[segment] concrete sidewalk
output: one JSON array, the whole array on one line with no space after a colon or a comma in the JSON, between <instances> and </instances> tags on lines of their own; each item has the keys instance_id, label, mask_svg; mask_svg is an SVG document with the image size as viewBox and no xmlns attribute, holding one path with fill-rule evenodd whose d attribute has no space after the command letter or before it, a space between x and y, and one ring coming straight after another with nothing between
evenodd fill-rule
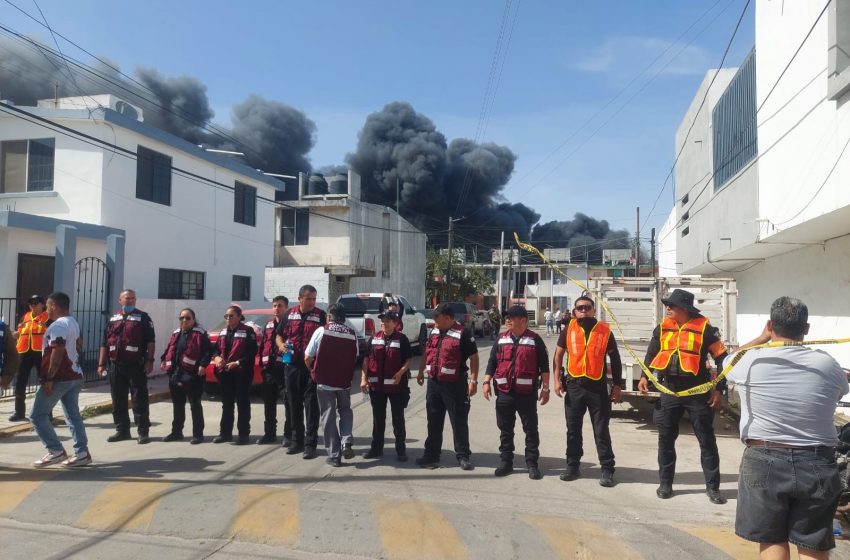
<instances>
[{"instance_id":1,"label":"concrete sidewalk","mask_svg":"<svg viewBox=\"0 0 850 560\"><path fill-rule=\"evenodd\" d=\"M109 382L104 381L87 383L81 392L79 403L80 409L84 414L95 415L111 413L112 407ZM10 422L9 418L14 412L14 396L0 398L0 439L18 433L32 430L32 426L28 420L21 422ZM151 403L169 399L168 379L166 375L160 374L148 379L148 384ZM54 410L54 418L64 420L63 410L60 403ZM34 393L27 396L26 410L28 414L33 402Z\"/></svg>"}]
</instances>

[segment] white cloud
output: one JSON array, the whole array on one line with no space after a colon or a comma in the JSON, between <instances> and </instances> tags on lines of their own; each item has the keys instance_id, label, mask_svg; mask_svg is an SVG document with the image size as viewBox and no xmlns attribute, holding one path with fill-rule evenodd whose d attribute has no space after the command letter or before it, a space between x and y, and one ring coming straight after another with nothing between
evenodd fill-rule
<instances>
[{"instance_id":1,"label":"white cloud","mask_svg":"<svg viewBox=\"0 0 850 560\"><path fill-rule=\"evenodd\" d=\"M653 65L650 74L654 74L660 71L661 75L702 75L715 64L708 50L696 45L677 44L670 47L670 41L661 37L617 36L607 39L597 47L579 54L577 58L569 62L570 68L589 73L608 73L633 75L634 71L642 71L654 60L661 55Z\"/></svg>"}]
</instances>

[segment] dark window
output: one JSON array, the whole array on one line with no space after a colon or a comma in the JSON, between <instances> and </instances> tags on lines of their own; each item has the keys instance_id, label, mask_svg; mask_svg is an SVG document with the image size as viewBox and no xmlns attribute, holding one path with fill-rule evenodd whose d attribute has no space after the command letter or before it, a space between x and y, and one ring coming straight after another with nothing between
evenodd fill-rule
<instances>
[{"instance_id":1,"label":"dark window","mask_svg":"<svg viewBox=\"0 0 850 560\"><path fill-rule=\"evenodd\" d=\"M681 237L684 237L688 235L689 233L689 226L683 229L681 233Z\"/></svg>"},{"instance_id":2,"label":"dark window","mask_svg":"<svg viewBox=\"0 0 850 560\"><path fill-rule=\"evenodd\" d=\"M0 143L0 192L9 193L21 193L26 192L49 191L53 190L55 149L55 139L41 139L7 141Z\"/></svg>"},{"instance_id":3,"label":"dark window","mask_svg":"<svg viewBox=\"0 0 850 560\"><path fill-rule=\"evenodd\" d=\"M686 211L682 216L681 221L684 222L688 220L689 218L689 211Z\"/></svg>"},{"instance_id":4,"label":"dark window","mask_svg":"<svg viewBox=\"0 0 850 560\"><path fill-rule=\"evenodd\" d=\"M718 101L712 112L714 189L719 190L734 176L756 157L758 151L756 113L756 85L755 81L756 61L755 51L752 51L742 64L727 88Z\"/></svg>"},{"instance_id":5,"label":"dark window","mask_svg":"<svg viewBox=\"0 0 850 560\"><path fill-rule=\"evenodd\" d=\"M236 182L235 187L234 212L234 222L252 226L256 226L256 204L257 190L256 188L242 183Z\"/></svg>"},{"instance_id":6,"label":"dark window","mask_svg":"<svg viewBox=\"0 0 850 560\"><path fill-rule=\"evenodd\" d=\"M251 282L251 277L247 276L233 275L232 280L232 300L237 301L249 301L251 298L250 294Z\"/></svg>"},{"instance_id":7,"label":"dark window","mask_svg":"<svg viewBox=\"0 0 850 560\"><path fill-rule=\"evenodd\" d=\"M281 217L281 245L285 246L304 245L309 244L309 210L283 209Z\"/></svg>"},{"instance_id":8,"label":"dark window","mask_svg":"<svg viewBox=\"0 0 850 560\"><path fill-rule=\"evenodd\" d=\"M681 205L684 206L689 200L689 193L686 193L681 200Z\"/></svg>"},{"instance_id":9,"label":"dark window","mask_svg":"<svg viewBox=\"0 0 850 560\"><path fill-rule=\"evenodd\" d=\"M170 205L171 199L171 180L172 158L168 156L143 147L138 145L137 157L136 197L145 200L165 205Z\"/></svg>"},{"instance_id":10,"label":"dark window","mask_svg":"<svg viewBox=\"0 0 850 560\"><path fill-rule=\"evenodd\" d=\"M159 299L191 299L204 300L204 295L205 273L201 272L159 268Z\"/></svg>"}]
</instances>

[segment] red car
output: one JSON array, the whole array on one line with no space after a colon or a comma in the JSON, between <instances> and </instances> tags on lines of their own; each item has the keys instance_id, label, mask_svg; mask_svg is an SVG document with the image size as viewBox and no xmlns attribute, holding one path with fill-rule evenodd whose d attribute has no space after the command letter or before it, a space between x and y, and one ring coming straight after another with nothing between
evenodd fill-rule
<instances>
[{"instance_id":1,"label":"red car","mask_svg":"<svg viewBox=\"0 0 850 560\"><path fill-rule=\"evenodd\" d=\"M260 365L260 352L262 345L263 331L268 321L272 320L274 314L272 308L266 309L249 309L243 310L244 320L245 324L250 325L254 328L257 338L259 349L255 359L253 380L252 385L256 386L263 382ZM205 382L207 392L214 393L218 392L218 382L214 374L214 367L212 362L206 367ZM211 341L215 344L221 331L225 328L226 321L222 320L216 327L209 329L208 333Z\"/></svg>"}]
</instances>

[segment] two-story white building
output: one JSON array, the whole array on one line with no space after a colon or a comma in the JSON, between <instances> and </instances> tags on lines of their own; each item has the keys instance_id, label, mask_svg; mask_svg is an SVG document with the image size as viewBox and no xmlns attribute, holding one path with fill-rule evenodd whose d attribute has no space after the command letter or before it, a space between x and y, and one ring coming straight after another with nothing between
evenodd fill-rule
<instances>
[{"instance_id":1,"label":"two-story white building","mask_svg":"<svg viewBox=\"0 0 850 560\"><path fill-rule=\"evenodd\" d=\"M329 181L317 176L300 175L296 200L282 201L276 215L277 233L274 266L266 271L265 296L269 299L278 293L294 299L302 285L311 284L317 288L319 302L334 303L340 294L356 292L389 292L402 295L415 306L425 307L425 258L427 237L391 208L361 201L360 176L350 169L347 174L332 176Z\"/></svg>"},{"instance_id":2,"label":"two-story white building","mask_svg":"<svg viewBox=\"0 0 850 560\"><path fill-rule=\"evenodd\" d=\"M66 248L76 261L92 259L77 267L77 276L88 274L106 261L124 258L123 266L110 263L108 307L117 307L117 293L123 286L135 288L142 307L154 316L160 341L173 329L179 308L185 304L196 309L200 320L209 327L219 322L223 306L231 302L262 302L265 267L273 263L275 243L275 194L284 184L227 156L215 154L144 123L142 111L110 95L42 101L37 108L0 105L0 226L0 297L15 298L52 291L54 285L64 285L53 277L55 260ZM65 225L70 233L57 252L56 227ZM63 286L76 299L81 277ZM103 290L102 276L92 279L92 290ZM106 257L110 235L115 249Z\"/></svg>"},{"instance_id":3,"label":"two-story white building","mask_svg":"<svg viewBox=\"0 0 850 560\"><path fill-rule=\"evenodd\" d=\"M675 225L664 233L676 236L676 266L679 273L735 277L738 290L738 336L743 341L760 333L773 299L784 294L801 298L810 308L811 338L847 337L850 330L850 187L850 104L850 0L833 0L823 17L818 17L824 5L807 2L774 2L759 0L756 4L754 49L736 70L722 70L698 112L713 71L706 77L676 136L676 152L682 152L676 167ZM823 347L850 367L850 347L842 345Z\"/></svg>"}]
</instances>

